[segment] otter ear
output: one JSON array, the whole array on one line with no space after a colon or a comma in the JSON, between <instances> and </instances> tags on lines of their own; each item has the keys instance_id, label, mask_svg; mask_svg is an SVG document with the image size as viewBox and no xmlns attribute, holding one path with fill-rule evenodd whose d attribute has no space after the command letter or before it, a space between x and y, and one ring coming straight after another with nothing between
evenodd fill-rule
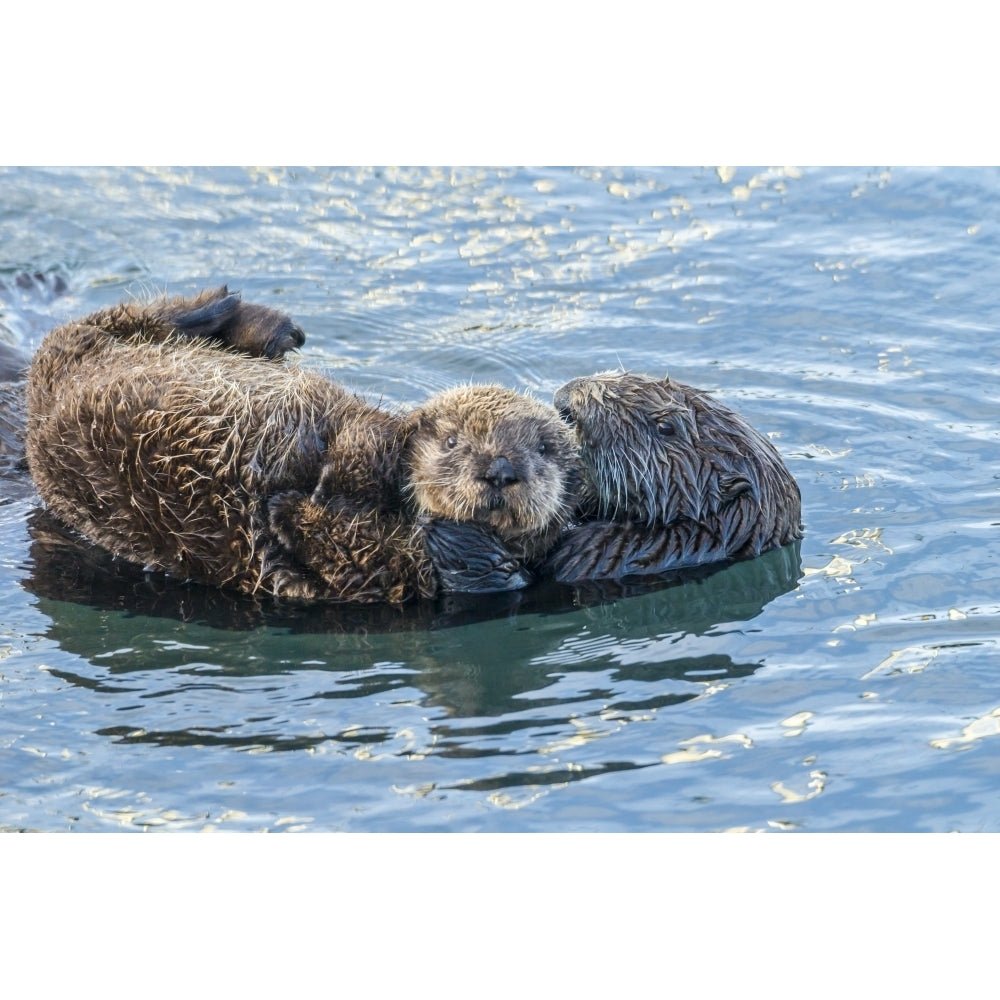
<instances>
[{"instance_id":1,"label":"otter ear","mask_svg":"<svg viewBox=\"0 0 1000 1000\"><path fill-rule=\"evenodd\" d=\"M407 440L413 435L418 432L426 431L431 425L432 421L425 413L418 409L405 415L402 421L401 432L403 439Z\"/></svg>"},{"instance_id":2,"label":"otter ear","mask_svg":"<svg viewBox=\"0 0 1000 1000\"><path fill-rule=\"evenodd\" d=\"M424 431L430 433L436 430L438 424L437 419L433 414L428 412L426 407L420 405L416 410L412 410L402 419L407 431L412 434L415 431Z\"/></svg>"}]
</instances>

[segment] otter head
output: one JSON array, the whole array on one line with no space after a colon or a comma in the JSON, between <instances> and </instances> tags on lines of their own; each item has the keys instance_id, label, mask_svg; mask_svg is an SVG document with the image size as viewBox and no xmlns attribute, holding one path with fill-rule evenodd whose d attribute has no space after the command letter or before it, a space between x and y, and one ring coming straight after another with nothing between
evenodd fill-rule
<instances>
[{"instance_id":1,"label":"otter head","mask_svg":"<svg viewBox=\"0 0 1000 1000\"><path fill-rule=\"evenodd\" d=\"M529 553L544 548L566 523L572 512L580 475L572 435L553 408L511 390L496 386L462 386L436 395L410 416L407 448L408 492L417 511L428 516L486 524L506 543L518 543Z\"/></svg>"},{"instance_id":2,"label":"otter head","mask_svg":"<svg viewBox=\"0 0 1000 1000\"><path fill-rule=\"evenodd\" d=\"M761 520L779 520L797 538L800 507L798 488L772 444L734 412L698 389L671 380L624 372L607 372L570 381L555 393L554 403L561 416L575 431L582 467L584 513L604 519L667 524L682 518L709 524L737 497L751 497L761 508Z\"/></svg>"}]
</instances>

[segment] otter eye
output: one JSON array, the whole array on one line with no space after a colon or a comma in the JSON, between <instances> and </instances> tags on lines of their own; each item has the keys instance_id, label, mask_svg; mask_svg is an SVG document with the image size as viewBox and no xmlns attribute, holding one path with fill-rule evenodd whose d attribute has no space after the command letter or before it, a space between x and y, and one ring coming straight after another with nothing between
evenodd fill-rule
<instances>
[{"instance_id":1,"label":"otter eye","mask_svg":"<svg viewBox=\"0 0 1000 1000\"><path fill-rule=\"evenodd\" d=\"M657 421L656 429L658 434L663 437L669 437L676 434L676 426L672 421L666 420Z\"/></svg>"},{"instance_id":2,"label":"otter eye","mask_svg":"<svg viewBox=\"0 0 1000 1000\"><path fill-rule=\"evenodd\" d=\"M547 453L548 448L547 444L543 440L539 445L537 450L539 455L543 455Z\"/></svg>"},{"instance_id":3,"label":"otter eye","mask_svg":"<svg viewBox=\"0 0 1000 1000\"><path fill-rule=\"evenodd\" d=\"M456 447L457 443L457 439L453 436L450 436L446 439L445 444L448 449L452 449Z\"/></svg>"}]
</instances>

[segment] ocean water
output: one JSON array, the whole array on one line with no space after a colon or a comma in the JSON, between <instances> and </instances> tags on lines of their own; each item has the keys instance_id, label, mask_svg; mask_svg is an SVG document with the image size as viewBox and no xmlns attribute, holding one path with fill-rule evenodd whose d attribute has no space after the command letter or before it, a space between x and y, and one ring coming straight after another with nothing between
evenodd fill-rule
<instances>
[{"instance_id":1,"label":"ocean water","mask_svg":"<svg viewBox=\"0 0 1000 1000\"><path fill-rule=\"evenodd\" d=\"M0 363L16 367L52 325L126 298L225 284L294 316L309 336L298 363L319 367L368 397L406 406L456 382L497 381L547 399L568 378L618 366L673 377L711 391L772 438L802 488L805 535L799 544L746 563L667 581L642 593L554 588L411 608L282 610L139 572L71 539L45 514L25 477L7 468L0 480L0 830L491 831L994 831L1000 828L1000 304L993 279L1000 246L1000 171L981 169L666 168L662 169L0 169Z\"/></svg>"}]
</instances>

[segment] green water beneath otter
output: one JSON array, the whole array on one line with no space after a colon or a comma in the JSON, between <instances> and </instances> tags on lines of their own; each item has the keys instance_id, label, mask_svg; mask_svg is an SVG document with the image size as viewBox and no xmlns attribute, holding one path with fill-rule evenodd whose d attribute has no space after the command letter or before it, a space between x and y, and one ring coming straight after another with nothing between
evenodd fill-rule
<instances>
[{"instance_id":1,"label":"green water beneath otter","mask_svg":"<svg viewBox=\"0 0 1000 1000\"><path fill-rule=\"evenodd\" d=\"M405 405L461 381L497 381L547 399L569 377L622 366L709 388L773 440L801 485L806 534L799 546L642 593L542 591L412 609L316 609L289 614L136 572L59 534L22 480L0 480L0 829L426 831L1000 830L1000 468L996 261L1000 247L1000 174L993 170L771 169L569 170L0 170L0 339L29 351L49 326L134 294L186 293L221 282L291 314L309 335L302 358L372 398ZM67 288L56 297L11 282L24 269L62 277Z\"/></svg>"}]
</instances>

